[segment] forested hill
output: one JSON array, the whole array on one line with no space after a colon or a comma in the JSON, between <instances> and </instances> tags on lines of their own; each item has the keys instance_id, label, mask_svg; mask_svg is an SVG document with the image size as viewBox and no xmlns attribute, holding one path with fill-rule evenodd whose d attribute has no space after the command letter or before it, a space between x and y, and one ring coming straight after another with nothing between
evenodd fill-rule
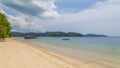
<instances>
[{"instance_id":1,"label":"forested hill","mask_svg":"<svg viewBox=\"0 0 120 68\"><path fill-rule=\"evenodd\" d=\"M86 34L85 37L109 37L107 35L97 34Z\"/></svg>"},{"instance_id":2,"label":"forested hill","mask_svg":"<svg viewBox=\"0 0 120 68\"><path fill-rule=\"evenodd\" d=\"M79 33L71 32L65 33L67 32L52 32L38 33L32 32L26 33L16 32L12 32L12 37L23 37L27 35L35 36L48 37L109 37L105 35L92 34L88 34L84 35Z\"/></svg>"},{"instance_id":3,"label":"forested hill","mask_svg":"<svg viewBox=\"0 0 120 68\"><path fill-rule=\"evenodd\" d=\"M24 33L16 32L12 32L12 37L23 37L27 35L36 36L40 36L45 37L43 36L48 37L46 36L51 37L58 37L56 36L61 37L82 37L83 35L79 33L71 32L66 33L64 32L52 32L38 33L31 32L29 33Z\"/></svg>"}]
</instances>

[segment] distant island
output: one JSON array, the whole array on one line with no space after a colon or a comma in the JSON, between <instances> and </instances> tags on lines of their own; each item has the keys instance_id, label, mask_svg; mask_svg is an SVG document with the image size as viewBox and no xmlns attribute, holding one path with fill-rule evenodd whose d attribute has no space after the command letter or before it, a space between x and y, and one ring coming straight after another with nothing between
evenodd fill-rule
<instances>
[{"instance_id":1,"label":"distant island","mask_svg":"<svg viewBox=\"0 0 120 68\"><path fill-rule=\"evenodd\" d=\"M96 34L87 34L83 36L88 37L109 37L106 35L102 35L98 34L100 35Z\"/></svg>"},{"instance_id":2,"label":"distant island","mask_svg":"<svg viewBox=\"0 0 120 68\"><path fill-rule=\"evenodd\" d=\"M79 33L71 32L66 33L64 32L52 32L38 33L32 32L26 33L16 32L12 32L12 37L22 37L27 35L34 36L48 37L78 37L78 36L82 37L83 35Z\"/></svg>"},{"instance_id":3,"label":"distant island","mask_svg":"<svg viewBox=\"0 0 120 68\"><path fill-rule=\"evenodd\" d=\"M24 37L28 35L32 36L45 37L109 37L105 35L89 34L84 35L80 33L70 32L65 33L67 32L51 32L39 33L31 32L27 33L17 32L11 32L12 37Z\"/></svg>"}]
</instances>

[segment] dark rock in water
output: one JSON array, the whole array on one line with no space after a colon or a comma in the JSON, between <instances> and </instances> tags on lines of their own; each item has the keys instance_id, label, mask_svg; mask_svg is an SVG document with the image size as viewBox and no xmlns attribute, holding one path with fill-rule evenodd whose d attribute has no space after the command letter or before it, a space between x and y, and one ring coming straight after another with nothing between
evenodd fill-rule
<instances>
[{"instance_id":1,"label":"dark rock in water","mask_svg":"<svg viewBox=\"0 0 120 68\"><path fill-rule=\"evenodd\" d=\"M28 35L23 38L25 39L36 39L38 37L34 36L32 36Z\"/></svg>"}]
</instances>

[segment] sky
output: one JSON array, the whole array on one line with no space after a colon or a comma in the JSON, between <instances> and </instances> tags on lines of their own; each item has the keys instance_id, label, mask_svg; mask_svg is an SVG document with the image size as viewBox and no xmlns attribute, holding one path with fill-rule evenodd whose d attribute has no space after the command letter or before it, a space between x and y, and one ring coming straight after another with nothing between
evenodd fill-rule
<instances>
[{"instance_id":1,"label":"sky","mask_svg":"<svg viewBox=\"0 0 120 68\"><path fill-rule=\"evenodd\" d=\"M111 36L120 36L120 0L0 0L0 12L4 13L7 17L11 24L13 28L12 31L23 32L40 32L53 31L72 32L76 32L84 34L91 33L99 34L103 34Z\"/></svg>"}]
</instances>

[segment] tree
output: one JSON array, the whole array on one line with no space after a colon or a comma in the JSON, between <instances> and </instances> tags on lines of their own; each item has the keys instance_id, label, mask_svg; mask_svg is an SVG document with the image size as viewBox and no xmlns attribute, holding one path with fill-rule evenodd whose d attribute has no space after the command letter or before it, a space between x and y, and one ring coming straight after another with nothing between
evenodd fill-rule
<instances>
[{"instance_id":1,"label":"tree","mask_svg":"<svg viewBox=\"0 0 120 68\"><path fill-rule=\"evenodd\" d=\"M0 38L4 39L5 38L9 38L11 36L11 32L9 31L11 31L11 27L10 23L7 19L5 15L2 13L0 13Z\"/></svg>"}]
</instances>

